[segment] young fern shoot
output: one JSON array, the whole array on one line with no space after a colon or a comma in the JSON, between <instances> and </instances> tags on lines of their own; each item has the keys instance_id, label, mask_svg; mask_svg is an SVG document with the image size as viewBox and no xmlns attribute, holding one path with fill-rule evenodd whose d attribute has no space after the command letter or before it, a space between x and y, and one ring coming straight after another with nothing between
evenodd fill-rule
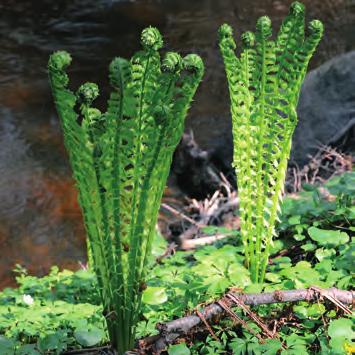
<instances>
[{"instance_id":1,"label":"young fern shoot","mask_svg":"<svg viewBox=\"0 0 355 355\"><path fill-rule=\"evenodd\" d=\"M191 54L182 59L178 53L168 52L162 62L158 51L163 45L162 37L157 29L150 27L142 32L141 41L143 49L134 55L130 61L116 57L110 65L109 74L112 90L105 114L93 107L93 102L99 94L98 85L91 83L83 84L75 94L68 89L69 80L65 70L71 62L70 54L62 51L55 53L50 57L48 67L51 86L64 135L64 140L79 193L79 201L82 209L93 261L93 267L96 273L111 342L118 355L134 347L136 323L138 319L148 259L150 254L161 197L168 175L173 153L182 135L186 114L204 71L202 60L197 55Z\"/></svg>"},{"instance_id":2,"label":"young fern shoot","mask_svg":"<svg viewBox=\"0 0 355 355\"><path fill-rule=\"evenodd\" d=\"M236 48L232 28L226 24L221 26L219 32L219 46L224 61L230 96L234 150L233 164L236 170L240 200L241 234L244 247L246 263L250 270L253 282L263 282L278 217L293 134L297 123L296 108L302 83L304 79L309 61L323 34L323 24L317 20L310 21L309 34L305 37L304 18L304 6L297 1L291 5L289 13L283 22L276 40L271 39L272 34L271 21L266 15L257 20L255 36L252 32L243 33L241 37L242 48L239 58L235 52Z\"/></svg>"}]
</instances>

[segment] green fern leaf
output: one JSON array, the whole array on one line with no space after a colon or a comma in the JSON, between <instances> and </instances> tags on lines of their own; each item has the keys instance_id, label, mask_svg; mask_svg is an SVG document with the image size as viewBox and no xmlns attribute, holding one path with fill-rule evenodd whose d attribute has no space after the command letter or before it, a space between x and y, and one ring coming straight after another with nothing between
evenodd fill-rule
<instances>
[{"instance_id":1,"label":"green fern leaf","mask_svg":"<svg viewBox=\"0 0 355 355\"><path fill-rule=\"evenodd\" d=\"M321 38L323 30L322 24L317 20L310 22L310 35L305 38L304 27L304 6L298 2L291 4L289 15L285 18L275 41L271 40L272 32L270 19L264 15L257 21L255 37L250 31L242 35L243 50L238 58L235 52L236 48L231 27L227 25L222 25L219 32L220 50L224 61L230 94L234 149L234 166L236 170L240 200L241 232L245 253L246 263L249 267L254 282L263 282L272 241L279 212L288 160L290 154L292 135L297 123L296 109L300 88L306 72L309 61Z\"/></svg>"},{"instance_id":2,"label":"green fern leaf","mask_svg":"<svg viewBox=\"0 0 355 355\"><path fill-rule=\"evenodd\" d=\"M72 60L67 52L56 52L50 58L48 66L53 95L62 124L65 142L76 183L79 190L79 199L83 214L93 261L92 266L96 272L111 342L120 355L134 346L135 327L138 320L142 293L160 202L168 175L173 153L182 135L185 116L203 74L203 63L198 56L190 55L182 59L177 53L169 52L162 62L158 51L163 45L161 35L157 29L151 27L143 30L141 39L143 50L135 54L130 61L116 57L109 67L109 76L112 89L105 114L92 106L99 93L96 84L88 83L81 86L75 96L68 88L68 79L65 70Z\"/></svg>"}]
</instances>

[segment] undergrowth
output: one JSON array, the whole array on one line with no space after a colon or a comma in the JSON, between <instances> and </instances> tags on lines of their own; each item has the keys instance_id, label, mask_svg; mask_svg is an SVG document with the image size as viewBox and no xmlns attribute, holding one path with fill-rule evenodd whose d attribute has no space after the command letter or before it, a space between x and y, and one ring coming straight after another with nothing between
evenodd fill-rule
<instances>
[{"instance_id":1,"label":"undergrowth","mask_svg":"<svg viewBox=\"0 0 355 355\"><path fill-rule=\"evenodd\" d=\"M218 298L230 287L242 288L244 292L255 292L309 287L313 285L346 289L351 288L351 274L354 270L350 262L354 243L349 239L354 231L353 222L355 218L355 172L331 179L324 187L305 186L305 190L296 196L286 198L283 205L282 219L279 228L279 237L272 248L264 284L252 284L249 271L243 266L243 246L239 234L228 239L190 252L179 251L157 264L155 258L164 252L167 242L160 236L156 237L150 263L152 268L148 275L148 287L143 294L143 307L137 329L138 338L156 333L155 324L183 316L186 311ZM59 354L70 349L76 349L107 344L108 338L95 276L93 272L87 270L71 271L60 271L54 266L49 275L41 278L27 275L26 270L16 266L18 289L7 288L0 293L0 355ZM265 305L254 308L265 323L279 332L281 340L273 339L260 344L255 336L240 326L233 326L229 319L223 320L213 327L220 342L212 338L207 331L188 338L182 343L173 345L168 350L169 355L184 354L343 354L351 352L352 330L352 321L330 304L300 302L292 305ZM259 331L257 326L239 312L253 330ZM219 228L208 227L204 232L213 233ZM282 350L281 341L288 347Z\"/></svg>"}]
</instances>

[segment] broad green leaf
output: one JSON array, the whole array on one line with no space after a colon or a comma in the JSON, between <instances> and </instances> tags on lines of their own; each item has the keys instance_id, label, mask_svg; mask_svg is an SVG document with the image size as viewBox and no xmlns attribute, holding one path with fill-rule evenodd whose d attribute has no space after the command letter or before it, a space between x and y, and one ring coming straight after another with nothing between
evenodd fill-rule
<instances>
[{"instance_id":1,"label":"broad green leaf","mask_svg":"<svg viewBox=\"0 0 355 355\"><path fill-rule=\"evenodd\" d=\"M190 355L191 353L189 349L186 344L187 343L182 343L174 345L173 345L169 347L168 352L169 355Z\"/></svg>"},{"instance_id":2,"label":"broad green leaf","mask_svg":"<svg viewBox=\"0 0 355 355\"><path fill-rule=\"evenodd\" d=\"M57 331L57 332L50 334L46 335L45 337L38 340L37 345L37 346L39 350L44 352L52 350L59 351L65 350L66 348L66 333L62 331Z\"/></svg>"},{"instance_id":3,"label":"broad green leaf","mask_svg":"<svg viewBox=\"0 0 355 355\"><path fill-rule=\"evenodd\" d=\"M324 305L320 303L315 303L307 307L307 311L308 317L318 318L319 317L323 314L325 313L326 309Z\"/></svg>"},{"instance_id":4,"label":"broad green leaf","mask_svg":"<svg viewBox=\"0 0 355 355\"><path fill-rule=\"evenodd\" d=\"M352 328L354 325L352 321L352 320L345 318L340 318L330 322L328 329L328 335L333 338L338 337L343 337L350 340L354 337L355 334Z\"/></svg>"},{"instance_id":5,"label":"broad green leaf","mask_svg":"<svg viewBox=\"0 0 355 355\"><path fill-rule=\"evenodd\" d=\"M307 243L301 246L301 248L305 251L307 252L310 251L314 250L316 247L316 245L312 243Z\"/></svg>"},{"instance_id":6,"label":"broad green leaf","mask_svg":"<svg viewBox=\"0 0 355 355\"><path fill-rule=\"evenodd\" d=\"M40 355L40 352L36 349L36 345L34 344L27 344L22 346L16 351L16 355Z\"/></svg>"},{"instance_id":7,"label":"broad green leaf","mask_svg":"<svg viewBox=\"0 0 355 355\"><path fill-rule=\"evenodd\" d=\"M310 227L309 229L308 227L308 232L311 239L315 241L319 244L324 246L328 245L332 246L336 246L344 244L348 242L349 241L349 237L347 233L337 230L326 230L315 227Z\"/></svg>"},{"instance_id":8,"label":"broad green leaf","mask_svg":"<svg viewBox=\"0 0 355 355\"><path fill-rule=\"evenodd\" d=\"M93 346L98 344L103 340L104 336L105 335L103 330L95 327L94 327L90 329L79 329L75 330L74 335L75 338L78 342L80 344L85 347L85 346L88 347Z\"/></svg>"},{"instance_id":9,"label":"broad green leaf","mask_svg":"<svg viewBox=\"0 0 355 355\"><path fill-rule=\"evenodd\" d=\"M316 250L315 255L319 261L333 257L336 253L336 252L334 249L330 248L320 248Z\"/></svg>"},{"instance_id":10,"label":"broad green leaf","mask_svg":"<svg viewBox=\"0 0 355 355\"><path fill-rule=\"evenodd\" d=\"M296 234L292 236L294 237L293 238L297 241L301 241L305 239L306 237L302 234Z\"/></svg>"},{"instance_id":11,"label":"broad green leaf","mask_svg":"<svg viewBox=\"0 0 355 355\"><path fill-rule=\"evenodd\" d=\"M0 355L10 355L14 354L15 342L13 339L6 338L5 336L1 335L0 336Z\"/></svg>"},{"instance_id":12,"label":"broad green leaf","mask_svg":"<svg viewBox=\"0 0 355 355\"><path fill-rule=\"evenodd\" d=\"M143 293L142 299L143 303L151 305L158 305L166 302L168 299L165 288L161 287L153 287L149 286Z\"/></svg>"},{"instance_id":13,"label":"broad green leaf","mask_svg":"<svg viewBox=\"0 0 355 355\"><path fill-rule=\"evenodd\" d=\"M291 225L297 225L301 223L301 216L299 215L295 215L293 216L288 219L288 223Z\"/></svg>"},{"instance_id":14,"label":"broad green leaf","mask_svg":"<svg viewBox=\"0 0 355 355\"><path fill-rule=\"evenodd\" d=\"M151 252L152 256L157 257L163 254L166 249L167 245L167 241L165 239L160 233L156 232L155 234L154 241L152 246L152 250Z\"/></svg>"},{"instance_id":15,"label":"broad green leaf","mask_svg":"<svg viewBox=\"0 0 355 355\"><path fill-rule=\"evenodd\" d=\"M344 337L336 337L330 339L329 343L331 350L331 354L334 355L346 355L354 353L352 352L354 351L349 352L345 350L348 348L353 349L354 347L355 346L350 346L350 344L348 340Z\"/></svg>"},{"instance_id":16,"label":"broad green leaf","mask_svg":"<svg viewBox=\"0 0 355 355\"><path fill-rule=\"evenodd\" d=\"M275 283L277 283L281 281L281 277L278 274L274 273L266 273L265 278L268 281Z\"/></svg>"}]
</instances>

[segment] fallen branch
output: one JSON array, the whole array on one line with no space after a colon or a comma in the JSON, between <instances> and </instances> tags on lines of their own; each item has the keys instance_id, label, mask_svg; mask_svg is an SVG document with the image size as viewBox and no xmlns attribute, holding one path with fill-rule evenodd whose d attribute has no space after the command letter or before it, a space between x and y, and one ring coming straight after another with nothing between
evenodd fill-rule
<instances>
[{"instance_id":1,"label":"fallen branch","mask_svg":"<svg viewBox=\"0 0 355 355\"><path fill-rule=\"evenodd\" d=\"M336 149L329 146L320 146L318 152L313 157L309 157L310 161L301 169L296 165L289 168L286 180L286 191L294 193L302 190L302 185L305 183L314 185L319 182L323 184L333 177L333 176L342 174L347 171L352 171L352 166L353 164L351 155L345 155Z\"/></svg>"},{"instance_id":2,"label":"fallen branch","mask_svg":"<svg viewBox=\"0 0 355 355\"><path fill-rule=\"evenodd\" d=\"M112 347L108 345L109 346L104 346L88 348L79 349L69 350L62 353L64 355L87 355L92 353L96 354L100 354L103 353L109 355L114 355L114 351L110 348Z\"/></svg>"},{"instance_id":3,"label":"fallen branch","mask_svg":"<svg viewBox=\"0 0 355 355\"><path fill-rule=\"evenodd\" d=\"M163 203L162 202L161 207L169 211L175 215L184 219L194 225L198 227L200 226L200 223L197 222L191 218L187 216L183 213L174 208L167 204Z\"/></svg>"},{"instance_id":4,"label":"fallen branch","mask_svg":"<svg viewBox=\"0 0 355 355\"><path fill-rule=\"evenodd\" d=\"M176 253L177 244L173 242L169 244L163 254L162 254L157 257L156 258L156 264L160 264L164 258L168 257Z\"/></svg>"},{"instance_id":5,"label":"fallen branch","mask_svg":"<svg viewBox=\"0 0 355 355\"><path fill-rule=\"evenodd\" d=\"M230 235L220 234L217 235L202 237L194 239L190 239L182 240L180 248L183 250L189 250L194 249L201 246L212 244L220 240L222 240L231 237Z\"/></svg>"},{"instance_id":6,"label":"fallen branch","mask_svg":"<svg viewBox=\"0 0 355 355\"><path fill-rule=\"evenodd\" d=\"M262 336L249 326L247 322L241 318L222 300L218 301L217 302L234 321L235 323L240 324L247 330L256 337L257 337L260 343L265 343L264 338L263 340Z\"/></svg>"},{"instance_id":7,"label":"fallen branch","mask_svg":"<svg viewBox=\"0 0 355 355\"><path fill-rule=\"evenodd\" d=\"M342 305L341 309L347 309L346 305L353 305L355 293L351 291L340 290L335 288L323 289L315 287L311 287L308 289L302 289L268 292L256 294L247 294L230 292L222 298L222 303L230 308L235 305L235 298L246 305L255 306L265 304L293 302L303 301L312 302L326 299L330 300L338 306ZM162 324L156 324L160 334L153 337L145 338L139 341L139 345L140 349L146 349L150 348L153 352L158 354L179 338L195 331L204 323L201 318L203 317L205 321L212 321L215 317L220 317L226 314L226 309L220 306L220 301L207 306L199 311L199 316L194 314Z\"/></svg>"},{"instance_id":8,"label":"fallen branch","mask_svg":"<svg viewBox=\"0 0 355 355\"><path fill-rule=\"evenodd\" d=\"M269 338L274 338L275 336L268 328L266 324L260 319L256 313L252 312L248 306L241 300L241 297L237 297L237 296L230 293L229 294L228 292L227 297L246 313L250 319L252 319L262 330L265 335ZM278 333L276 337L279 337Z\"/></svg>"}]
</instances>

